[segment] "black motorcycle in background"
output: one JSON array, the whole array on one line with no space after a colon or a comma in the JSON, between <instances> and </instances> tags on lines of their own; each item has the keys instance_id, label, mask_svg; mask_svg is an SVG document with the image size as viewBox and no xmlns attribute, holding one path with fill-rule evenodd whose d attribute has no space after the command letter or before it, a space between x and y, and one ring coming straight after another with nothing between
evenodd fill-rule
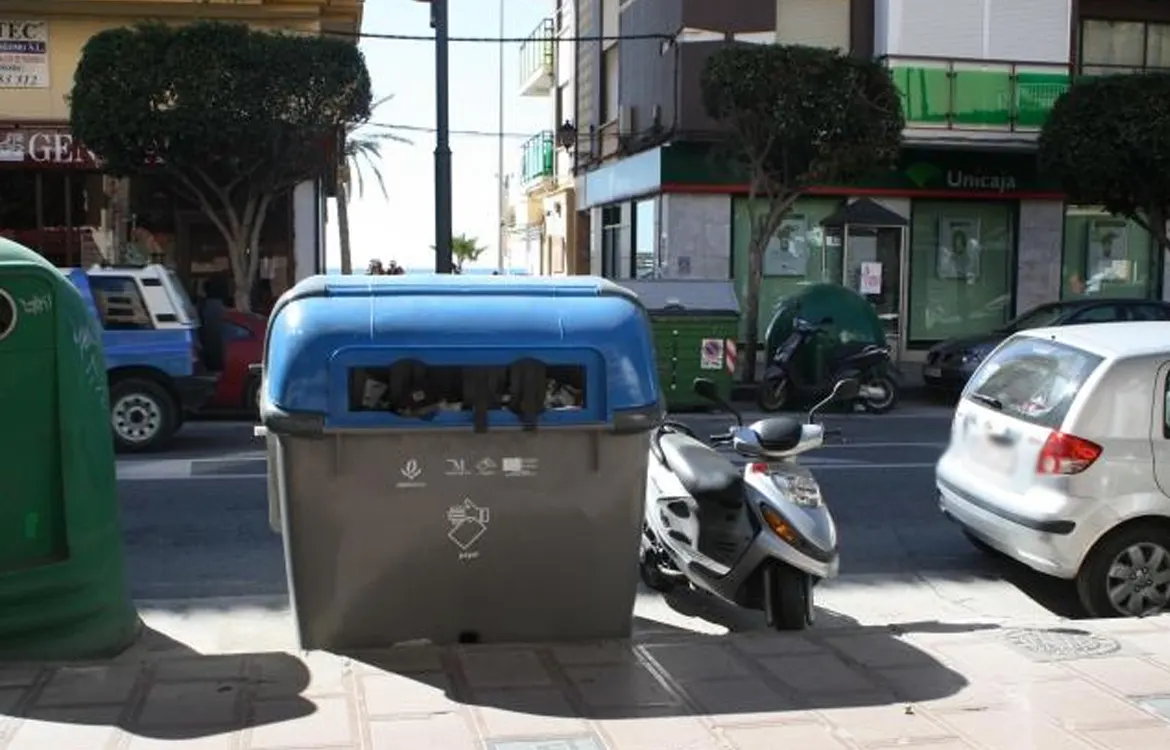
<instances>
[{"instance_id":1,"label":"black motorcycle in background","mask_svg":"<svg viewBox=\"0 0 1170 750\"><path fill-rule=\"evenodd\" d=\"M759 387L757 401L762 410L771 412L794 407L798 404L825 398L837 382L843 379L855 379L861 384L855 402L871 413L886 413L895 407L899 396L896 369L888 348L874 344L834 345L828 360L820 369L820 376L811 383L795 364L797 356L806 347L815 345L815 339L833 320L825 318L819 326L798 317L789 336L772 352Z\"/></svg>"}]
</instances>

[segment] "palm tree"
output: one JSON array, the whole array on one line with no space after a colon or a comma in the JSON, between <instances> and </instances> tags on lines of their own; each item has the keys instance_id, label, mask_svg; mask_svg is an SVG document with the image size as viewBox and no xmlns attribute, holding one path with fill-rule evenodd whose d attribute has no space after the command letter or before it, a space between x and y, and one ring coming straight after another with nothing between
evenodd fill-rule
<instances>
[{"instance_id":1,"label":"palm tree","mask_svg":"<svg viewBox=\"0 0 1170 750\"><path fill-rule=\"evenodd\" d=\"M367 132L368 122L347 124L342 131L340 152L343 157L338 167L336 191L341 263L341 272L348 275L352 273L352 257L349 230L348 203L353 196L355 187L359 196L364 195L364 181L363 174L367 169L373 175L383 196L388 200L388 194L380 166L382 144L388 142L411 144L410 140L389 132ZM374 102L371 107L371 113L394 96L389 95Z\"/></svg>"},{"instance_id":2,"label":"palm tree","mask_svg":"<svg viewBox=\"0 0 1170 750\"><path fill-rule=\"evenodd\" d=\"M453 259L456 273L462 273L464 262L474 262L485 252L487 248L478 244L478 238L470 237L465 234L460 234L451 237L451 252ZM431 250L438 250L432 244Z\"/></svg>"},{"instance_id":3,"label":"palm tree","mask_svg":"<svg viewBox=\"0 0 1170 750\"><path fill-rule=\"evenodd\" d=\"M462 273L464 262L474 262L485 252L487 248L478 244L477 238L469 237L464 234L460 234L452 238L451 245L452 255L456 262L456 268Z\"/></svg>"}]
</instances>

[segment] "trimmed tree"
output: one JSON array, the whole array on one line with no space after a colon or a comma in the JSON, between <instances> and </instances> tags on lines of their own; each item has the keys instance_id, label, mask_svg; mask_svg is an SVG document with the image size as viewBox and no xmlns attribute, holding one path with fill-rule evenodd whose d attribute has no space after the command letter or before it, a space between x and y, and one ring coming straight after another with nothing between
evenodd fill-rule
<instances>
[{"instance_id":1,"label":"trimmed tree","mask_svg":"<svg viewBox=\"0 0 1170 750\"><path fill-rule=\"evenodd\" d=\"M1106 77L1079 81L1057 100L1039 136L1040 171L1059 182L1070 203L1103 206L1107 211L1130 219L1148 231L1161 249L1170 251L1167 222L1170 217L1170 73L1160 72Z\"/></svg>"},{"instance_id":2,"label":"trimmed tree","mask_svg":"<svg viewBox=\"0 0 1170 750\"><path fill-rule=\"evenodd\" d=\"M879 61L850 57L833 50L798 46L770 45L732 45L716 51L707 61L701 80L703 101L708 115L724 127L724 145L747 179L750 227L748 280L744 307L747 325L744 364L745 381L754 382L758 338L760 291L765 250L797 199L811 186L845 184L896 162L904 124L900 98L887 69Z\"/></svg>"},{"instance_id":3,"label":"trimmed tree","mask_svg":"<svg viewBox=\"0 0 1170 750\"><path fill-rule=\"evenodd\" d=\"M178 27L152 23L100 32L86 42L75 75L70 105L73 134L100 158L108 172L121 176L159 176L179 196L198 208L224 237L232 270L236 308L249 310L252 287L259 269L261 235L270 203L299 183L326 175L338 165L337 140L342 128L365 121L370 115L371 87L363 56L351 40L261 31L238 24L199 22Z\"/></svg>"}]
</instances>

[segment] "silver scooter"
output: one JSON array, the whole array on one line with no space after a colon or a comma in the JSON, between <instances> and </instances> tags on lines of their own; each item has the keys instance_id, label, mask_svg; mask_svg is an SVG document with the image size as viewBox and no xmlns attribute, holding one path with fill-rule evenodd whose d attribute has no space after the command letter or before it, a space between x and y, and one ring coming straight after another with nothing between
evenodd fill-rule
<instances>
[{"instance_id":1,"label":"silver scooter","mask_svg":"<svg viewBox=\"0 0 1170 750\"><path fill-rule=\"evenodd\" d=\"M696 393L734 415L738 424L723 434L711 435L708 446L685 424L667 420L652 433L640 561L641 580L650 588L666 593L680 586L695 586L741 607L764 610L769 626L777 630L803 630L814 620L814 585L821 580L837 576L839 561L835 524L814 477L795 457L822 446L829 431L817 419L817 412L832 402L848 402L858 397L859 381L847 378L836 383L829 396L813 407L804 421L788 416L768 418L743 427L742 415L718 395L714 382L699 377L692 384ZM741 471L711 446L728 445L751 461Z\"/></svg>"}]
</instances>

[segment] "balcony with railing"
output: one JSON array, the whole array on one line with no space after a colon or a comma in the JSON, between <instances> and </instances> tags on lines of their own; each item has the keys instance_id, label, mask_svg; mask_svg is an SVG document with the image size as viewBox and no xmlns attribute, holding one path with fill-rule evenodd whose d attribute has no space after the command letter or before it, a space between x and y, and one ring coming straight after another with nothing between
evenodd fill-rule
<instances>
[{"instance_id":1,"label":"balcony with railing","mask_svg":"<svg viewBox=\"0 0 1170 750\"><path fill-rule=\"evenodd\" d=\"M890 56L885 59L902 98L908 140L927 140L954 137L1001 139L1005 137L1027 140L1034 140L1056 101L1069 87L1071 81L1067 64L900 56Z\"/></svg>"},{"instance_id":2,"label":"balcony with railing","mask_svg":"<svg viewBox=\"0 0 1170 750\"><path fill-rule=\"evenodd\" d=\"M520 46L519 74L520 96L541 96L549 94L554 86L555 69L554 64L555 26L553 19L547 18L542 21Z\"/></svg>"},{"instance_id":3,"label":"balcony with railing","mask_svg":"<svg viewBox=\"0 0 1170 750\"><path fill-rule=\"evenodd\" d=\"M526 191L530 191L551 180L555 174L555 143L554 134L550 131L544 131L525 141L521 148L521 185Z\"/></svg>"}]
</instances>

